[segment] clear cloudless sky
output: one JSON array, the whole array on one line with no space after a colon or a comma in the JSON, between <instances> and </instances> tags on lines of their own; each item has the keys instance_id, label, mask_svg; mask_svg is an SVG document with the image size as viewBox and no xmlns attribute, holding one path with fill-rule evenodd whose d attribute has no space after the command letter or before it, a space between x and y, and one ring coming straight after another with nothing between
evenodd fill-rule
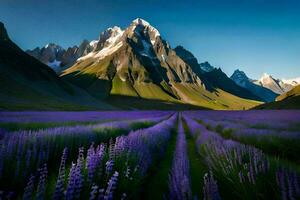
<instances>
[{"instance_id":1,"label":"clear cloudless sky","mask_svg":"<svg viewBox=\"0 0 300 200\"><path fill-rule=\"evenodd\" d=\"M277 78L291 78L300 76L300 0L172 0L88 0L0 0L0 19L5 25L11 38L24 50L44 45L50 42L57 43L64 47L72 46L78 44L84 39L97 39L101 31L115 25L125 28L137 17L143 18L159 30L163 38L170 42L172 47L182 45L189 50L198 58L199 62L208 61L213 65L222 68L229 76L237 68L244 71L252 78L259 78L265 71Z\"/></svg>"}]
</instances>

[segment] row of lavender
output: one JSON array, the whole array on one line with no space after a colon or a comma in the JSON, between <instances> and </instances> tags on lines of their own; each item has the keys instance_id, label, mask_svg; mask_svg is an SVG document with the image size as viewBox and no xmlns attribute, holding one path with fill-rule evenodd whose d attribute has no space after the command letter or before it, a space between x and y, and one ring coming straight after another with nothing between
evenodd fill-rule
<instances>
[{"instance_id":1,"label":"row of lavender","mask_svg":"<svg viewBox=\"0 0 300 200\"><path fill-rule=\"evenodd\" d=\"M299 130L300 120L300 110L254 110L246 112L242 111L203 111L199 112L195 111L184 112L190 116L201 119L206 119L219 122L225 121L229 121L234 123L241 124L245 125L249 127L260 128L267 128L281 130L288 130L292 128L292 130Z\"/></svg>"},{"instance_id":2,"label":"row of lavender","mask_svg":"<svg viewBox=\"0 0 300 200\"><path fill-rule=\"evenodd\" d=\"M163 111L86 111L84 112L80 111L76 112L48 111L30 111L10 112L6 112L2 111L0 114L0 123L18 123L47 122L45 123L52 122L84 122L99 121L116 120L120 120L129 119L127 120L141 119L157 117L164 115L169 115L173 112Z\"/></svg>"},{"instance_id":3,"label":"row of lavender","mask_svg":"<svg viewBox=\"0 0 300 200\"><path fill-rule=\"evenodd\" d=\"M123 134L127 134L131 130L140 128L152 125L161 121L169 117L164 115L164 116L136 120L111 122L102 124L83 126L64 127L52 128L35 131L18 131L4 134L0 140L0 190L4 190L6 196L11 190L11 194L18 194L30 175L32 173L39 167L43 165L43 163L47 163L47 167L43 166L40 171L42 173L40 177L46 176L46 169L51 169L48 174L52 176L57 170L59 157L64 148L67 148L69 160L75 158L78 147L87 147L92 143L98 144L101 142L107 142L111 137L111 143L113 143L113 138ZM99 153L103 147L99 146L94 150ZM82 152L78 158L81 161Z\"/></svg>"},{"instance_id":4,"label":"row of lavender","mask_svg":"<svg viewBox=\"0 0 300 200\"><path fill-rule=\"evenodd\" d=\"M108 145L100 144L96 147L92 144L88 150L85 158L84 148L79 148L78 158L76 163L72 163L71 169L67 172L66 168L67 150L65 149L62 156L61 163L54 191L50 192L54 200L63 198L68 199L122 199L129 198L131 194L145 174L147 170L154 160L159 158L153 155L162 155L165 147L171 135L171 130L176 122L177 116L175 115L168 119L152 127L131 132L128 136L121 136L116 138L115 142L112 142ZM34 195L43 197L47 192L46 188L47 184L47 170L46 165L39 171L39 180L34 185L34 176L31 176L25 190L23 198L31 199L33 194Z\"/></svg>"},{"instance_id":5,"label":"row of lavender","mask_svg":"<svg viewBox=\"0 0 300 200\"><path fill-rule=\"evenodd\" d=\"M223 199L300 199L299 175L295 169L290 167L276 159L270 158L260 150L251 146L242 144L238 142L224 139L218 134L212 131L207 130L206 127L193 120L189 115L185 114L185 119L193 136L196 140L199 156L203 158L207 167L210 172L210 175L206 175L204 182L204 199L220 199L220 193Z\"/></svg>"},{"instance_id":6,"label":"row of lavender","mask_svg":"<svg viewBox=\"0 0 300 200\"><path fill-rule=\"evenodd\" d=\"M299 158L300 150L300 119L299 112L295 111L282 111L277 113L272 110L272 117L262 113L257 113L259 121L254 119L254 110L247 115L247 113L229 112L224 116L220 117L210 113L208 116L204 116L203 113L188 113L189 116L198 120L208 128L217 132L226 138L236 140L245 144L252 145L262 150L267 153L286 159L288 159L293 162L300 163L300 156Z\"/></svg>"}]
</instances>

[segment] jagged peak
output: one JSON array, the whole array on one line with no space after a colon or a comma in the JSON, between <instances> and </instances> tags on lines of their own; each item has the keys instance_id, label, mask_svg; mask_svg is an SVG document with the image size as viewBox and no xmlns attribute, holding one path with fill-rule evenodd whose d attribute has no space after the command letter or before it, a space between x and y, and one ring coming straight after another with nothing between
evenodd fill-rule
<instances>
[{"instance_id":1,"label":"jagged peak","mask_svg":"<svg viewBox=\"0 0 300 200\"><path fill-rule=\"evenodd\" d=\"M132 31L133 30L137 29L135 28L141 26L146 28L152 33L151 44L152 42L152 46L155 42L156 37L159 37L160 36L160 32L148 22L145 20L140 18L136 18L138 19L133 20L130 26L131 27L133 27Z\"/></svg>"},{"instance_id":2,"label":"jagged peak","mask_svg":"<svg viewBox=\"0 0 300 200\"><path fill-rule=\"evenodd\" d=\"M263 79L268 78L272 78L272 76L266 73L263 73L262 77L260 78Z\"/></svg>"},{"instance_id":3,"label":"jagged peak","mask_svg":"<svg viewBox=\"0 0 300 200\"><path fill-rule=\"evenodd\" d=\"M137 18L131 22L134 23L132 24L147 26L151 26L150 23L145 20L141 18Z\"/></svg>"},{"instance_id":4,"label":"jagged peak","mask_svg":"<svg viewBox=\"0 0 300 200\"><path fill-rule=\"evenodd\" d=\"M49 43L44 46L45 49L49 48L54 49L63 49L61 46L54 43Z\"/></svg>"},{"instance_id":5,"label":"jagged peak","mask_svg":"<svg viewBox=\"0 0 300 200\"><path fill-rule=\"evenodd\" d=\"M244 71L237 69L236 69L233 74L234 75L239 75L247 77L247 76Z\"/></svg>"},{"instance_id":6,"label":"jagged peak","mask_svg":"<svg viewBox=\"0 0 300 200\"><path fill-rule=\"evenodd\" d=\"M0 24L0 40L8 40L9 38L7 32L3 23L1 21Z\"/></svg>"},{"instance_id":7,"label":"jagged peak","mask_svg":"<svg viewBox=\"0 0 300 200\"><path fill-rule=\"evenodd\" d=\"M108 40L109 43L113 42L122 35L124 31L119 27L117 26L113 26L115 27L111 27L102 32L101 33L99 39L100 43L102 43Z\"/></svg>"},{"instance_id":8,"label":"jagged peak","mask_svg":"<svg viewBox=\"0 0 300 200\"><path fill-rule=\"evenodd\" d=\"M205 61L205 62L199 64L202 70L206 72L210 72L216 69L216 68L212 66L209 62Z\"/></svg>"}]
</instances>

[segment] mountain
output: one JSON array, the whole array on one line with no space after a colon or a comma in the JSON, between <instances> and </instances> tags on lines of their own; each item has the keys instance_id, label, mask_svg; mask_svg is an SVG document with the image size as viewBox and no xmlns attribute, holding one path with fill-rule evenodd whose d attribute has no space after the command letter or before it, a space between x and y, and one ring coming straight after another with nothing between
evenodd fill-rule
<instances>
[{"instance_id":1,"label":"mountain","mask_svg":"<svg viewBox=\"0 0 300 200\"><path fill-rule=\"evenodd\" d=\"M281 82L286 85L289 85L287 86L292 88L291 89L295 86L300 85L300 77L292 79L282 79Z\"/></svg>"},{"instance_id":2,"label":"mountain","mask_svg":"<svg viewBox=\"0 0 300 200\"><path fill-rule=\"evenodd\" d=\"M255 109L300 109L300 85L298 85L294 87L294 88L287 92L277 97L275 102L272 102L265 104L260 105L254 108Z\"/></svg>"},{"instance_id":3,"label":"mountain","mask_svg":"<svg viewBox=\"0 0 300 200\"><path fill-rule=\"evenodd\" d=\"M215 73L214 70L207 72L203 71L194 58L187 59L179 53L178 48L172 49L168 42L163 40L158 30L145 20L138 18L131 23L127 28L123 30L116 26L108 29L100 34L96 48L88 54L77 59L76 63L71 67L65 70L61 75L63 79L85 89L91 94L96 97L107 96L107 98L116 97L128 97L136 99L143 99L165 101L170 103L189 104L214 109L237 109L248 108L260 103L243 98L260 99L250 92L237 85L223 73ZM221 74L223 78L219 81L210 81L216 79ZM222 86L223 79L228 86ZM231 94L231 90L235 92L236 95ZM238 97L239 93L245 98Z\"/></svg>"},{"instance_id":4,"label":"mountain","mask_svg":"<svg viewBox=\"0 0 300 200\"><path fill-rule=\"evenodd\" d=\"M73 86L59 78L54 71L19 48L15 43L11 41L8 35L3 23L0 22L0 109L13 109L17 110L28 109L34 110L45 109L58 109L69 110L92 109L111 109L114 108L90 96L88 93L81 89Z\"/></svg>"},{"instance_id":5,"label":"mountain","mask_svg":"<svg viewBox=\"0 0 300 200\"><path fill-rule=\"evenodd\" d=\"M222 72L222 70L214 67L207 62L201 63L199 65L198 61L191 52L187 50L183 47L179 46L174 49L177 55L184 61L189 65L190 65L192 69L196 74L202 81L204 84L206 89L212 91L216 88L219 88L225 91L235 95L239 97L256 100L262 100L261 98L253 94L249 91L248 90L241 87L236 84L229 78L228 78L226 74Z\"/></svg>"},{"instance_id":6,"label":"mountain","mask_svg":"<svg viewBox=\"0 0 300 200\"><path fill-rule=\"evenodd\" d=\"M254 83L261 86L269 89L278 94L282 94L289 91L290 90L296 85L300 83L298 79L282 80L273 78L272 76L266 73L264 73L260 79L252 82Z\"/></svg>"},{"instance_id":7,"label":"mountain","mask_svg":"<svg viewBox=\"0 0 300 200\"><path fill-rule=\"evenodd\" d=\"M50 43L45 46L41 48L38 47L32 50L28 50L25 52L34 57L50 67L55 71L58 73L71 66L75 63L78 58L86 55L91 52L96 48L97 44L98 41L93 41L89 42L88 40L83 40L81 44L78 46L68 47L70 48L65 49L58 45L53 43Z\"/></svg>"},{"instance_id":8,"label":"mountain","mask_svg":"<svg viewBox=\"0 0 300 200\"><path fill-rule=\"evenodd\" d=\"M285 99L295 97L300 95L300 85L296 85L296 86L292 88L292 89L287 92L282 94L276 98L276 101L280 101Z\"/></svg>"},{"instance_id":9,"label":"mountain","mask_svg":"<svg viewBox=\"0 0 300 200\"><path fill-rule=\"evenodd\" d=\"M264 101L267 102L273 102L278 95L271 90L266 88L259 85L254 84L251 79L247 77L247 76L244 72L237 69L234 72L230 78L238 85L250 91L254 94L259 97Z\"/></svg>"},{"instance_id":10,"label":"mountain","mask_svg":"<svg viewBox=\"0 0 300 200\"><path fill-rule=\"evenodd\" d=\"M210 63L206 61L207 62L201 63L199 64L201 69L205 72L210 72L214 70L215 70L215 66L214 68L211 64L210 66Z\"/></svg>"},{"instance_id":11,"label":"mountain","mask_svg":"<svg viewBox=\"0 0 300 200\"><path fill-rule=\"evenodd\" d=\"M215 68L215 69L209 72L205 73L205 78L213 87L218 88L219 88L232 94L238 96L242 98L250 99L260 101L262 101L262 99L254 94L250 91L238 85L232 80L219 68Z\"/></svg>"}]
</instances>

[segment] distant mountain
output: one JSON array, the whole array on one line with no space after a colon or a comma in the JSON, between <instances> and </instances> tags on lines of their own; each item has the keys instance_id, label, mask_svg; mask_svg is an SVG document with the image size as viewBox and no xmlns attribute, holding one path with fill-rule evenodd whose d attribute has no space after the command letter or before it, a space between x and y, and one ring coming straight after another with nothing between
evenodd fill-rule
<instances>
[{"instance_id":1,"label":"distant mountain","mask_svg":"<svg viewBox=\"0 0 300 200\"><path fill-rule=\"evenodd\" d=\"M211 63L207 62L203 62L205 63L201 63L199 64L201 68L204 72L210 72L216 69L216 68L209 64Z\"/></svg>"},{"instance_id":2,"label":"distant mountain","mask_svg":"<svg viewBox=\"0 0 300 200\"><path fill-rule=\"evenodd\" d=\"M191 66L193 70L202 81L204 84L207 90L213 91L215 88L219 88L225 91L240 97L250 99L258 100L262 100L260 97L253 94L246 89L242 88L235 83L229 78L228 78L226 74L222 72L222 70L214 67L207 62L201 63L199 65L198 61L191 52L187 50L183 47L179 46L174 49L178 56Z\"/></svg>"},{"instance_id":3,"label":"distant mountain","mask_svg":"<svg viewBox=\"0 0 300 200\"><path fill-rule=\"evenodd\" d=\"M28 109L34 110L41 109L64 109L62 110L70 109L74 110L85 109L110 109L113 107L91 97L88 93L83 90L73 86L66 82L61 80L52 69L40 62L23 51L15 44L10 40L3 23L0 22L0 109L15 109L13 110Z\"/></svg>"},{"instance_id":4,"label":"distant mountain","mask_svg":"<svg viewBox=\"0 0 300 200\"><path fill-rule=\"evenodd\" d=\"M299 84L299 77L298 79L282 80L273 78L272 76L266 73L264 73L262 77L258 80L252 82L258 85L262 86L269 89L278 94L282 94L291 90L294 86Z\"/></svg>"},{"instance_id":5,"label":"distant mountain","mask_svg":"<svg viewBox=\"0 0 300 200\"><path fill-rule=\"evenodd\" d=\"M50 67L58 73L71 66L75 63L78 58L86 55L91 52L96 48L97 44L98 41L93 41L89 42L88 40L84 40L79 46L75 46L65 49L58 45L53 43L50 43L45 46L41 48L38 47L32 50L28 50L25 52L34 57Z\"/></svg>"},{"instance_id":6,"label":"distant mountain","mask_svg":"<svg viewBox=\"0 0 300 200\"><path fill-rule=\"evenodd\" d=\"M275 99L278 95L271 90L264 87L260 85L254 84L252 80L249 78L247 76L244 72L237 69L234 72L230 78L238 85L250 91L254 94L259 97L264 101L267 102L271 102L275 100Z\"/></svg>"},{"instance_id":7,"label":"distant mountain","mask_svg":"<svg viewBox=\"0 0 300 200\"><path fill-rule=\"evenodd\" d=\"M219 88L232 94L243 98L255 100L260 101L262 101L262 98L254 94L250 91L238 85L232 80L219 68L217 70L215 67L215 69L209 72L205 73L205 79L214 86L214 87Z\"/></svg>"},{"instance_id":8,"label":"distant mountain","mask_svg":"<svg viewBox=\"0 0 300 200\"><path fill-rule=\"evenodd\" d=\"M272 102L265 104L260 105L254 108L255 109L300 109L300 85L298 85L294 87L294 88L287 92L277 97L275 102Z\"/></svg>"},{"instance_id":9,"label":"distant mountain","mask_svg":"<svg viewBox=\"0 0 300 200\"><path fill-rule=\"evenodd\" d=\"M292 89L287 92L282 94L276 98L276 101L280 101L285 99L295 97L300 95L300 85L296 85L296 86L292 88Z\"/></svg>"},{"instance_id":10,"label":"distant mountain","mask_svg":"<svg viewBox=\"0 0 300 200\"><path fill-rule=\"evenodd\" d=\"M284 84L294 86L292 88L295 86L300 85L300 77L292 79L283 79L280 81Z\"/></svg>"},{"instance_id":11,"label":"distant mountain","mask_svg":"<svg viewBox=\"0 0 300 200\"><path fill-rule=\"evenodd\" d=\"M172 49L167 41L163 40L160 35L159 31L143 19L138 18L131 23L124 31L117 27L110 28L101 33L96 48L88 54L77 59L76 63L71 67L65 70L62 74L63 79L68 81L87 90L91 94L96 97L101 94L107 94L110 96L125 96L140 99L162 100L169 102L185 103L215 109L237 109L248 108L259 103L248 99L260 100L261 99L247 90L237 85L220 70L213 69L205 70L209 68L208 62L201 66L190 52L185 52L183 47ZM206 66L202 70L202 66Z\"/></svg>"}]
</instances>

